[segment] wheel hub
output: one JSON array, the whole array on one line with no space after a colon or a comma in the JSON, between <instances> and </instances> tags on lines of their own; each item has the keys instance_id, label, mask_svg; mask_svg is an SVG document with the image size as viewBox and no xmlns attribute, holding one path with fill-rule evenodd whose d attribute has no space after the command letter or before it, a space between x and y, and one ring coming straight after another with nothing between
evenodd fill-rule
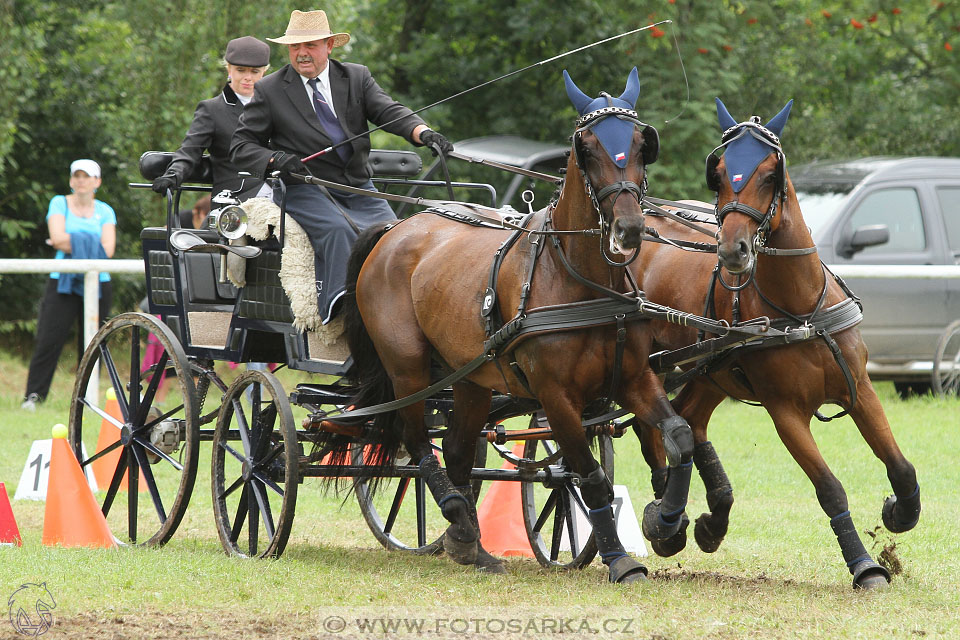
<instances>
[{"instance_id":1,"label":"wheel hub","mask_svg":"<svg viewBox=\"0 0 960 640\"><path fill-rule=\"evenodd\" d=\"M133 439L133 432L130 424L125 424L121 427L120 434L120 441L123 446L128 446Z\"/></svg>"},{"instance_id":2,"label":"wheel hub","mask_svg":"<svg viewBox=\"0 0 960 640\"><path fill-rule=\"evenodd\" d=\"M253 476L253 464L249 461L245 461L242 463L241 474L244 482L250 482Z\"/></svg>"}]
</instances>

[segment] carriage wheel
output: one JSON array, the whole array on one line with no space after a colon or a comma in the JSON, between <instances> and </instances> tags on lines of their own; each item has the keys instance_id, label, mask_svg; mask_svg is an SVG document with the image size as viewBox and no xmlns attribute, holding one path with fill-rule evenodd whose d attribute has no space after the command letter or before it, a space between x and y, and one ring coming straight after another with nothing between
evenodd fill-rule
<instances>
[{"instance_id":1,"label":"carriage wheel","mask_svg":"<svg viewBox=\"0 0 960 640\"><path fill-rule=\"evenodd\" d=\"M243 557L279 557L285 548L293 522L298 484L300 449L290 404L281 384L272 373L254 370L245 372L232 383L225 393L213 437L212 454L212 493L215 521L222 546L228 554Z\"/></svg>"},{"instance_id":2,"label":"carriage wheel","mask_svg":"<svg viewBox=\"0 0 960 640\"><path fill-rule=\"evenodd\" d=\"M597 548L587 516L588 509L581 498L579 491L570 481L556 482L547 488L538 482L522 481L521 486L521 502L525 527L530 544L535 556L542 566L550 568L580 569L588 565L597 554ZM529 440L525 443L523 457L532 460L557 454L560 447L552 440ZM601 465L612 484L614 476L612 437L604 435L597 438ZM531 419L531 428L541 428L548 425L544 417L536 413ZM567 472L571 470L561 456L551 469Z\"/></svg>"},{"instance_id":3,"label":"carriage wheel","mask_svg":"<svg viewBox=\"0 0 960 640\"><path fill-rule=\"evenodd\" d=\"M939 340L933 365L932 378L932 386L935 394L941 396L950 394L957 395L960 391L960 320L956 320L949 325L942 335Z\"/></svg>"},{"instance_id":4,"label":"carriage wheel","mask_svg":"<svg viewBox=\"0 0 960 640\"><path fill-rule=\"evenodd\" d=\"M417 478L382 478L375 493L371 495L371 484L367 479L359 478L355 481L354 486L361 512L374 537L388 550L407 551L420 555L437 555L443 551L441 538L449 523L444 519L422 479ZM485 439L478 439L474 467L485 466L487 452ZM366 465L367 450L357 448L351 452L352 465ZM482 483L479 479L471 481L474 497L479 495ZM443 457L439 440L431 443L432 449ZM407 456L396 461L398 466L411 464Z\"/></svg>"},{"instance_id":5,"label":"carriage wheel","mask_svg":"<svg viewBox=\"0 0 960 640\"><path fill-rule=\"evenodd\" d=\"M196 476L199 440L196 413L196 393L187 358L172 331L154 316L138 313L125 313L112 318L98 331L82 357L71 402L68 438L81 467L98 478L97 499L113 533L122 544L161 545L171 538L183 517L192 492ZM96 367L107 380L116 400L92 401L86 398L87 383L99 384L91 378ZM141 371L146 355L156 361Z\"/></svg>"}]
</instances>

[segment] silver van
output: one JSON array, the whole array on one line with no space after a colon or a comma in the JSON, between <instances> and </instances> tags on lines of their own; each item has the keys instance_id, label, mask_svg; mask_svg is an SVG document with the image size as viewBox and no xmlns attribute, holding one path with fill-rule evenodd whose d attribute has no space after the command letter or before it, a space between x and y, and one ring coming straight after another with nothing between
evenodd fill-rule
<instances>
[{"instance_id":1,"label":"silver van","mask_svg":"<svg viewBox=\"0 0 960 640\"><path fill-rule=\"evenodd\" d=\"M822 260L831 266L858 265L909 265L928 266L960 264L960 158L913 157L909 158L872 157L846 162L818 162L789 169L805 220L810 227ZM960 318L960 278L901 278L849 277L845 279L864 303L864 319L860 329L869 350L869 371L872 378L893 380L902 395L929 390L934 358L940 338L949 324Z\"/></svg>"}]
</instances>

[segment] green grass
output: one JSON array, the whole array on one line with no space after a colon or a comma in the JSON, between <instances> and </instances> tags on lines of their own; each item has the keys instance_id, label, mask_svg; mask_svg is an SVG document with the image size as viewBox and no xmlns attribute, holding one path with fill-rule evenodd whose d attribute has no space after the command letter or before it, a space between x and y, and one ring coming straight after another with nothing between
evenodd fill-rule
<instances>
[{"instance_id":1,"label":"green grass","mask_svg":"<svg viewBox=\"0 0 960 640\"><path fill-rule=\"evenodd\" d=\"M904 570L883 593L854 592L834 537L807 478L782 446L765 411L727 401L717 410L710 434L732 481L736 497L728 536L716 554L702 554L691 539L688 548L673 558L646 558L653 580L628 587L607 584L599 560L580 572L545 571L532 559L507 559L509 576L481 576L440 557L419 557L383 550L369 532L354 501L323 494L316 479L301 485L291 539L280 561L237 560L222 553L214 527L210 498L209 444L202 449L196 487L185 520L171 542L162 549L93 550L42 547L43 503L16 502L12 505L24 540L23 548L0 548L0 602L23 583L45 582L57 600L51 637L333 637L324 630L330 615L345 618L349 628L335 637L468 637L817 638L960 637L959 470L955 457L960 448L960 400L924 397L900 402L890 384L879 384L881 398L901 448L918 469L924 509L917 529L897 536L880 529L878 541L892 543ZM73 379L68 367L58 372L50 400L33 415L18 410L26 369L21 361L0 355L0 477L12 499L31 441L48 437L52 424L65 421ZM880 507L890 488L884 470L848 418L812 428L825 458L844 485L857 529L871 531L880 524ZM616 482L628 486L638 512L650 498L648 471L630 434L616 442ZM357 630L355 619L368 617L424 618L430 633L370 634ZM692 520L706 508L702 485L695 475L688 510ZM496 633L511 618L540 633ZM550 633L546 618L568 620L565 634ZM466 633L448 627L454 618L475 619ZM294 372L282 372L286 388L307 377ZM0 616L0 639L13 634L4 617ZM583 623L600 633L585 633Z\"/></svg>"}]
</instances>

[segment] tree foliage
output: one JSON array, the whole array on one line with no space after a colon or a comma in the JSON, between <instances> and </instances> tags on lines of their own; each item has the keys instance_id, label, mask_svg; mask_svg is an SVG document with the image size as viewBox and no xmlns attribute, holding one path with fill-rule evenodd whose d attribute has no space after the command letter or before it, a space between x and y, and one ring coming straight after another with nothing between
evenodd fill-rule
<instances>
[{"instance_id":1,"label":"tree foliage","mask_svg":"<svg viewBox=\"0 0 960 640\"><path fill-rule=\"evenodd\" d=\"M558 2L551 0L348 0L327 8L333 28L351 32L353 41L335 56L369 65L383 88L414 109L529 65L534 68L426 111L423 117L453 140L508 132L546 141L564 142L572 131L575 114L559 81L565 67L585 92L618 94L631 67L638 66L642 83L638 112L661 133L661 160L650 173L651 193L667 197L709 197L702 180L703 157L719 142L713 99L719 95L737 118L757 114L768 120L792 97L796 102L783 142L791 163L819 158L870 155L960 155L960 49L960 8L956 2L879 0L719 0L645 0ZM68 162L79 157L94 157L104 168L104 184L97 196L113 205L119 215L118 257L137 257L141 227L163 223L162 205L152 192L127 188L127 183L140 181L136 163L143 150L177 148L198 101L217 93L225 78L219 63L226 40L250 33L262 38L282 34L292 8L309 9L289 0L264 5L235 0L212 3L202 0L0 0L0 170L0 255L7 257L48 257L44 216L50 196L66 192ZM7 276L0 279L0 329L33 316L39 279ZM663 19L672 22L544 64L538 62L598 40ZM116 308L129 307L142 293L142 285L121 279ZM404 142L386 134L376 134L374 145L405 147ZM284 47L273 46L273 70L287 63Z\"/></svg>"}]
</instances>

